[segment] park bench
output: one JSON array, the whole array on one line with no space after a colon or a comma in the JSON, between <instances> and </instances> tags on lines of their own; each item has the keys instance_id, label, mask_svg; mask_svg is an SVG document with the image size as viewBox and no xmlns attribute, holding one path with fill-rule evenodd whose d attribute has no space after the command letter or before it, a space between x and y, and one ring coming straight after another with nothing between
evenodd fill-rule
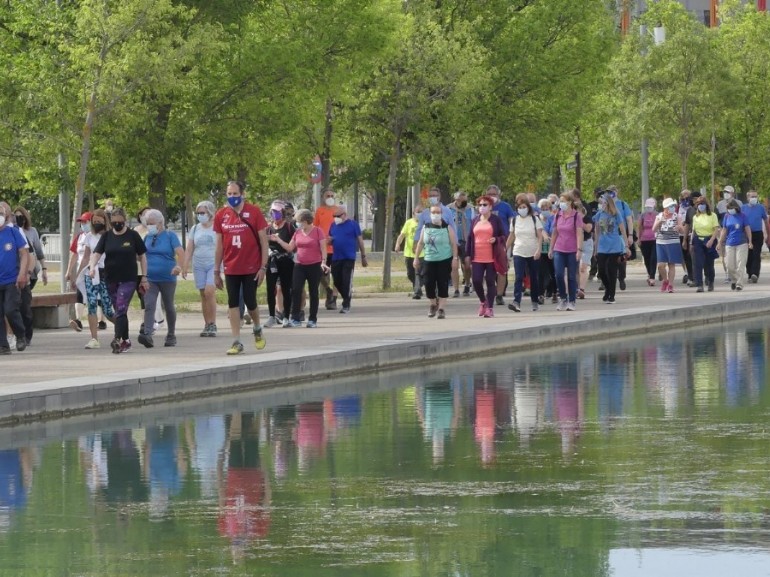
<instances>
[{"instance_id":1,"label":"park bench","mask_svg":"<svg viewBox=\"0 0 770 577\"><path fill-rule=\"evenodd\" d=\"M70 306L76 303L77 297L76 292L67 292L65 293L56 293L33 295L32 299L33 325L36 328L63 328L68 326L70 317Z\"/></svg>"}]
</instances>

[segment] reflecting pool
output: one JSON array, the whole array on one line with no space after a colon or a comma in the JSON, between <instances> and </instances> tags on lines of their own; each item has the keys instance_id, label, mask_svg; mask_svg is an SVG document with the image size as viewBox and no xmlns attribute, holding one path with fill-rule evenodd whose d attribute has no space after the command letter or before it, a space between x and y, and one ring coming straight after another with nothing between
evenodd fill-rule
<instances>
[{"instance_id":1,"label":"reflecting pool","mask_svg":"<svg viewBox=\"0 0 770 577\"><path fill-rule=\"evenodd\" d=\"M458 358L456 363L310 385L0 430L0 576L387 576L596 576L770 575L770 395L767 387L770 328L760 323L746 322L701 330L482 359Z\"/></svg>"}]
</instances>

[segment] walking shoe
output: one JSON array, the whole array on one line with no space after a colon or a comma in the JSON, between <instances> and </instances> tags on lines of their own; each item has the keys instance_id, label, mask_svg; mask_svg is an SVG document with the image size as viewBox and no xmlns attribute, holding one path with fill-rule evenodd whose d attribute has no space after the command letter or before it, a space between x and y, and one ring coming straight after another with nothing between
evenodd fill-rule
<instances>
[{"instance_id":1,"label":"walking shoe","mask_svg":"<svg viewBox=\"0 0 770 577\"><path fill-rule=\"evenodd\" d=\"M16 347L16 336L11 334L7 336L7 338L9 345L10 348L12 349Z\"/></svg>"},{"instance_id":2,"label":"walking shoe","mask_svg":"<svg viewBox=\"0 0 770 577\"><path fill-rule=\"evenodd\" d=\"M446 317L444 309L438 309L437 319L445 319Z\"/></svg>"},{"instance_id":3,"label":"walking shoe","mask_svg":"<svg viewBox=\"0 0 770 577\"><path fill-rule=\"evenodd\" d=\"M736 283L731 283L731 290L736 290L736 285L737 287Z\"/></svg>"},{"instance_id":4,"label":"walking shoe","mask_svg":"<svg viewBox=\"0 0 770 577\"><path fill-rule=\"evenodd\" d=\"M85 349L89 349L90 350L95 349L99 349L100 348L100 344L98 340L94 338L91 338L85 346Z\"/></svg>"},{"instance_id":5,"label":"walking shoe","mask_svg":"<svg viewBox=\"0 0 770 577\"><path fill-rule=\"evenodd\" d=\"M619 279L618 281L620 290L623 291L627 290L626 289L626 283L625 279Z\"/></svg>"},{"instance_id":6,"label":"walking shoe","mask_svg":"<svg viewBox=\"0 0 770 577\"><path fill-rule=\"evenodd\" d=\"M577 293L577 298L580 299L584 299L585 297L585 293L584 289L580 288L578 288Z\"/></svg>"},{"instance_id":7,"label":"walking shoe","mask_svg":"<svg viewBox=\"0 0 770 577\"><path fill-rule=\"evenodd\" d=\"M566 307L567 312L568 311L575 311L576 309L576 305L574 301L569 301Z\"/></svg>"},{"instance_id":8,"label":"walking shoe","mask_svg":"<svg viewBox=\"0 0 770 577\"><path fill-rule=\"evenodd\" d=\"M486 303L485 301L482 301L479 306L478 315L479 317L483 317L487 308Z\"/></svg>"},{"instance_id":9,"label":"walking shoe","mask_svg":"<svg viewBox=\"0 0 770 577\"><path fill-rule=\"evenodd\" d=\"M435 317L436 314L438 309L438 306L434 304L431 304L429 310L428 317L431 318Z\"/></svg>"},{"instance_id":10,"label":"walking shoe","mask_svg":"<svg viewBox=\"0 0 770 577\"><path fill-rule=\"evenodd\" d=\"M177 343L177 339L175 335L167 335L164 342L164 346L167 347L175 347Z\"/></svg>"},{"instance_id":11,"label":"walking shoe","mask_svg":"<svg viewBox=\"0 0 770 577\"><path fill-rule=\"evenodd\" d=\"M543 295L540 295L537 300L537 302L539 305L543 305L545 301L545 299Z\"/></svg>"},{"instance_id":12,"label":"walking shoe","mask_svg":"<svg viewBox=\"0 0 770 577\"><path fill-rule=\"evenodd\" d=\"M713 281L709 281L711 282L708 282L707 287L708 292L713 292L714 290L714 286Z\"/></svg>"},{"instance_id":13,"label":"walking shoe","mask_svg":"<svg viewBox=\"0 0 770 577\"><path fill-rule=\"evenodd\" d=\"M460 297L460 293L459 289L457 290L455 290L453 294L453 298L458 298Z\"/></svg>"},{"instance_id":14,"label":"walking shoe","mask_svg":"<svg viewBox=\"0 0 770 577\"><path fill-rule=\"evenodd\" d=\"M662 292L666 292L669 285L669 281L668 280L664 280L661 285L660 291Z\"/></svg>"},{"instance_id":15,"label":"walking shoe","mask_svg":"<svg viewBox=\"0 0 770 577\"><path fill-rule=\"evenodd\" d=\"M499 306L503 306L504 304L504 300L502 296L501 295L497 295L495 299L495 304Z\"/></svg>"},{"instance_id":16,"label":"walking shoe","mask_svg":"<svg viewBox=\"0 0 770 577\"><path fill-rule=\"evenodd\" d=\"M696 285L694 281L690 280L687 284L688 287L691 288L695 287Z\"/></svg>"},{"instance_id":17,"label":"walking shoe","mask_svg":"<svg viewBox=\"0 0 770 577\"><path fill-rule=\"evenodd\" d=\"M470 285L465 285L463 291L463 296L465 297L470 296Z\"/></svg>"},{"instance_id":18,"label":"walking shoe","mask_svg":"<svg viewBox=\"0 0 770 577\"><path fill-rule=\"evenodd\" d=\"M331 304L333 296L333 289L329 288L325 288L325 305L328 310L330 304Z\"/></svg>"},{"instance_id":19,"label":"walking shoe","mask_svg":"<svg viewBox=\"0 0 770 577\"><path fill-rule=\"evenodd\" d=\"M606 290L605 286L600 282L598 289L599 291L603 291Z\"/></svg>"},{"instance_id":20,"label":"walking shoe","mask_svg":"<svg viewBox=\"0 0 770 577\"><path fill-rule=\"evenodd\" d=\"M120 353L123 353L128 351L132 348L132 344L129 338L125 340L123 340L120 344Z\"/></svg>"},{"instance_id":21,"label":"walking shoe","mask_svg":"<svg viewBox=\"0 0 770 577\"><path fill-rule=\"evenodd\" d=\"M211 332L212 324L206 324L203 329L200 333L200 337L207 337L214 336Z\"/></svg>"},{"instance_id":22,"label":"walking shoe","mask_svg":"<svg viewBox=\"0 0 770 577\"><path fill-rule=\"evenodd\" d=\"M607 304L615 304L615 298L613 297L608 297L607 301Z\"/></svg>"},{"instance_id":23,"label":"walking shoe","mask_svg":"<svg viewBox=\"0 0 770 577\"><path fill-rule=\"evenodd\" d=\"M421 299L422 295L421 293L414 293L413 292L412 299L417 300Z\"/></svg>"},{"instance_id":24,"label":"walking shoe","mask_svg":"<svg viewBox=\"0 0 770 577\"><path fill-rule=\"evenodd\" d=\"M730 284L731 282L731 280L729 276L730 275L726 276L723 282L723 284Z\"/></svg>"},{"instance_id":25,"label":"walking shoe","mask_svg":"<svg viewBox=\"0 0 770 577\"><path fill-rule=\"evenodd\" d=\"M303 309L299 314L299 320L300 322L304 322L305 320L305 312Z\"/></svg>"},{"instance_id":26,"label":"walking shoe","mask_svg":"<svg viewBox=\"0 0 770 577\"><path fill-rule=\"evenodd\" d=\"M113 354L118 354L121 352L120 348L120 343L119 339L116 338L112 340L110 344L111 348Z\"/></svg>"},{"instance_id":27,"label":"walking shoe","mask_svg":"<svg viewBox=\"0 0 770 577\"><path fill-rule=\"evenodd\" d=\"M138 337L138 342L147 348L154 348L154 343L153 339L151 335L147 335L141 332Z\"/></svg>"},{"instance_id":28,"label":"walking shoe","mask_svg":"<svg viewBox=\"0 0 770 577\"><path fill-rule=\"evenodd\" d=\"M344 306L340 309L339 313L342 314L348 314L350 311L350 307L344 307Z\"/></svg>"},{"instance_id":29,"label":"walking shoe","mask_svg":"<svg viewBox=\"0 0 770 577\"><path fill-rule=\"evenodd\" d=\"M244 353L244 345L239 341L237 339L225 353L229 356L239 355Z\"/></svg>"},{"instance_id":30,"label":"walking shoe","mask_svg":"<svg viewBox=\"0 0 770 577\"><path fill-rule=\"evenodd\" d=\"M251 325L253 321L249 313L247 311L243 316L243 320L246 325Z\"/></svg>"},{"instance_id":31,"label":"walking shoe","mask_svg":"<svg viewBox=\"0 0 770 577\"><path fill-rule=\"evenodd\" d=\"M669 293L673 293L674 291L674 287L672 283L670 283L667 285L666 292Z\"/></svg>"},{"instance_id":32,"label":"walking shoe","mask_svg":"<svg viewBox=\"0 0 770 577\"><path fill-rule=\"evenodd\" d=\"M704 291L704 287L701 285L699 285L696 290L696 293L703 293Z\"/></svg>"},{"instance_id":33,"label":"walking shoe","mask_svg":"<svg viewBox=\"0 0 770 577\"><path fill-rule=\"evenodd\" d=\"M254 325L253 330L253 334L255 345L256 350L263 350L266 345L266 341L264 337L262 327L260 326Z\"/></svg>"},{"instance_id":34,"label":"walking shoe","mask_svg":"<svg viewBox=\"0 0 770 577\"><path fill-rule=\"evenodd\" d=\"M337 296L333 296L329 299L327 299L326 306L325 308L328 310L336 310L337 308L337 304L336 306Z\"/></svg>"},{"instance_id":35,"label":"walking shoe","mask_svg":"<svg viewBox=\"0 0 770 577\"><path fill-rule=\"evenodd\" d=\"M306 324L306 328L317 328L317 323L316 321L308 320Z\"/></svg>"},{"instance_id":36,"label":"walking shoe","mask_svg":"<svg viewBox=\"0 0 770 577\"><path fill-rule=\"evenodd\" d=\"M273 316L269 316L267 320L263 326L265 328L272 328L276 326L277 325L277 321L275 317Z\"/></svg>"},{"instance_id":37,"label":"walking shoe","mask_svg":"<svg viewBox=\"0 0 770 577\"><path fill-rule=\"evenodd\" d=\"M683 278L682 276L682 283L687 285L689 278L687 274L684 274Z\"/></svg>"},{"instance_id":38,"label":"walking shoe","mask_svg":"<svg viewBox=\"0 0 770 577\"><path fill-rule=\"evenodd\" d=\"M15 347L18 352L21 352L25 350L27 346L27 342L25 337L21 337L16 339L16 342Z\"/></svg>"},{"instance_id":39,"label":"walking shoe","mask_svg":"<svg viewBox=\"0 0 770 577\"><path fill-rule=\"evenodd\" d=\"M483 315L484 318L493 318L494 316L494 309L491 307L485 307L485 309Z\"/></svg>"},{"instance_id":40,"label":"walking shoe","mask_svg":"<svg viewBox=\"0 0 770 577\"><path fill-rule=\"evenodd\" d=\"M508 305L508 309L513 311L517 313L521 311L520 307L520 303L519 303L515 301Z\"/></svg>"},{"instance_id":41,"label":"walking shoe","mask_svg":"<svg viewBox=\"0 0 770 577\"><path fill-rule=\"evenodd\" d=\"M82 332L83 328L82 322L78 319L73 319L69 321L69 326L74 330L77 332Z\"/></svg>"},{"instance_id":42,"label":"walking shoe","mask_svg":"<svg viewBox=\"0 0 770 577\"><path fill-rule=\"evenodd\" d=\"M217 326L214 322L209 325L209 332L208 336L211 337L216 337L217 335Z\"/></svg>"},{"instance_id":43,"label":"walking shoe","mask_svg":"<svg viewBox=\"0 0 770 577\"><path fill-rule=\"evenodd\" d=\"M602 301L605 303L607 303L609 299L609 296L605 293L603 296Z\"/></svg>"},{"instance_id":44,"label":"walking shoe","mask_svg":"<svg viewBox=\"0 0 770 577\"><path fill-rule=\"evenodd\" d=\"M302 323L300 321L292 319L284 319L283 328L298 328L302 327Z\"/></svg>"},{"instance_id":45,"label":"walking shoe","mask_svg":"<svg viewBox=\"0 0 770 577\"><path fill-rule=\"evenodd\" d=\"M0 355L10 355L12 354L11 349L9 346L3 346L1 347L0 348Z\"/></svg>"},{"instance_id":46,"label":"walking shoe","mask_svg":"<svg viewBox=\"0 0 770 577\"><path fill-rule=\"evenodd\" d=\"M756 284L758 281L758 276L754 274L752 274L749 279L749 282L753 284Z\"/></svg>"},{"instance_id":47,"label":"walking shoe","mask_svg":"<svg viewBox=\"0 0 770 577\"><path fill-rule=\"evenodd\" d=\"M551 302L554 304L558 302L559 302L559 300L558 295L554 294L551 298Z\"/></svg>"},{"instance_id":48,"label":"walking shoe","mask_svg":"<svg viewBox=\"0 0 770 577\"><path fill-rule=\"evenodd\" d=\"M280 311L276 311L275 316L276 320L279 324L283 322L284 318L284 316L282 312Z\"/></svg>"},{"instance_id":49,"label":"walking shoe","mask_svg":"<svg viewBox=\"0 0 770 577\"><path fill-rule=\"evenodd\" d=\"M558 311L565 311L567 308L567 301L565 300L561 300L558 305L556 309Z\"/></svg>"},{"instance_id":50,"label":"walking shoe","mask_svg":"<svg viewBox=\"0 0 770 577\"><path fill-rule=\"evenodd\" d=\"M107 328L107 323L104 321L99 321L97 327L98 325L98 330L106 330Z\"/></svg>"},{"instance_id":51,"label":"walking shoe","mask_svg":"<svg viewBox=\"0 0 770 577\"><path fill-rule=\"evenodd\" d=\"M540 305L541 304L536 302L532 304L532 311L535 312L539 311Z\"/></svg>"},{"instance_id":52,"label":"walking shoe","mask_svg":"<svg viewBox=\"0 0 770 577\"><path fill-rule=\"evenodd\" d=\"M736 287L735 287L737 291L741 291L743 290L743 286L739 284L736 284ZM17 350L21 350L19 349L18 348L18 343L17 345Z\"/></svg>"}]
</instances>

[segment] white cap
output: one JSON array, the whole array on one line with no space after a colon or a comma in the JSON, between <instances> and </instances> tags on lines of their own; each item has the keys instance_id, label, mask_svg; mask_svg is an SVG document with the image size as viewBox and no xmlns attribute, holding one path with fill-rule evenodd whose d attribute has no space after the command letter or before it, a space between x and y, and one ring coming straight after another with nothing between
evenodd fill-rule
<instances>
[{"instance_id":1,"label":"white cap","mask_svg":"<svg viewBox=\"0 0 770 577\"><path fill-rule=\"evenodd\" d=\"M723 188L723 192L734 194L735 190L733 186L729 185L727 185Z\"/></svg>"},{"instance_id":2,"label":"white cap","mask_svg":"<svg viewBox=\"0 0 770 577\"><path fill-rule=\"evenodd\" d=\"M665 198L662 203L663 208L666 208L672 206L676 206L676 202L671 198Z\"/></svg>"},{"instance_id":3,"label":"white cap","mask_svg":"<svg viewBox=\"0 0 770 577\"><path fill-rule=\"evenodd\" d=\"M648 198L645 202L645 206L648 207L653 207L653 209L656 205L656 200L653 198Z\"/></svg>"}]
</instances>

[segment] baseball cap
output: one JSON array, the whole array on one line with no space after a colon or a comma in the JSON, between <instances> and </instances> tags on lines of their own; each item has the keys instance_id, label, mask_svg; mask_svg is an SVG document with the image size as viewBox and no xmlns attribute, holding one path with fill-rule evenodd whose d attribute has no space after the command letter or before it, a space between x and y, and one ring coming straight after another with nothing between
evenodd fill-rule
<instances>
[{"instance_id":1,"label":"baseball cap","mask_svg":"<svg viewBox=\"0 0 770 577\"><path fill-rule=\"evenodd\" d=\"M656 205L656 200L653 198L648 198L645 202L645 206L648 207L653 207L653 209Z\"/></svg>"},{"instance_id":2,"label":"baseball cap","mask_svg":"<svg viewBox=\"0 0 770 577\"><path fill-rule=\"evenodd\" d=\"M723 192L727 192L733 194L735 191L734 187L730 185L727 185L723 188Z\"/></svg>"},{"instance_id":3,"label":"baseball cap","mask_svg":"<svg viewBox=\"0 0 770 577\"><path fill-rule=\"evenodd\" d=\"M77 222L90 222L90 221L92 217L92 213L87 211L86 210L77 220Z\"/></svg>"},{"instance_id":4,"label":"baseball cap","mask_svg":"<svg viewBox=\"0 0 770 577\"><path fill-rule=\"evenodd\" d=\"M672 206L676 206L676 202L671 198L665 198L662 203L663 208L666 208Z\"/></svg>"}]
</instances>

